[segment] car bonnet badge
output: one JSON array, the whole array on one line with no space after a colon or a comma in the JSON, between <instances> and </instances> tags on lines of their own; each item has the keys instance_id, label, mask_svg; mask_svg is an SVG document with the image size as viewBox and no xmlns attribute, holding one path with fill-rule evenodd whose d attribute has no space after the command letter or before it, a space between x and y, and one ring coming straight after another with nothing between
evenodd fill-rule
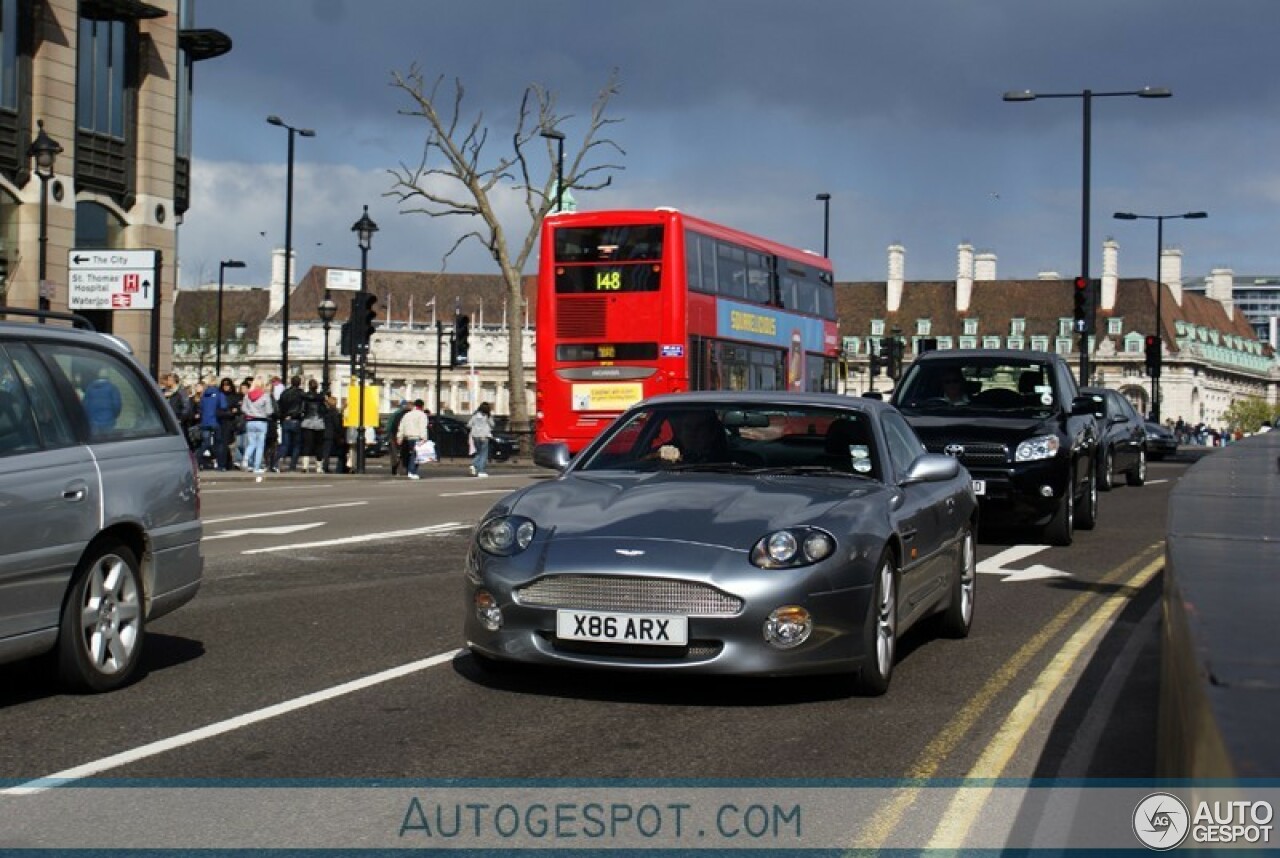
<instances>
[{"instance_id":1,"label":"car bonnet badge","mask_svg":"<svg viewBox=\"0 0 1280 858\"><path fill-rule=\"evenodd\" d=\"M615 549L615 552L620 555L627 557L635 557L644 555L646 551L635 549Z\"/></svg>"},{"instance_id":2,"label":"car bonnet badge","mask_svg":"<svg viewBox=\"0 0 1280 858\"><path fill-rule=\"evenodd\" d=\"M965 446L958 444L949 444L944 447L944 452L946 455L958 458L964 455L965 451Z\"/></svg>"}]
</instances>

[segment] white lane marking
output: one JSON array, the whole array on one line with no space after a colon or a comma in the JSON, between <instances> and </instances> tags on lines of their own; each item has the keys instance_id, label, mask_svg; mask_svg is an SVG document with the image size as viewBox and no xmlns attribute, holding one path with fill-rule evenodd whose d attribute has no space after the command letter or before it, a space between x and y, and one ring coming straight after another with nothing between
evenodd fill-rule
<instances>
[{"instance_id":1,"label":"white lane marking","mask_svg":"<svg viewBox=\"0 0 1280 858\"><path fill-rule=\"evenodd\" d=\"M355 544L423 535L441 534L453 531L470 529L473 525L464 523L451 522L419 528L364 534L354 536L304 543L267 547L242 551L243 555L293 550L301 550Z\"/></svg>"},{"instance_id":2,"label":"white lane marking","mask_svg":"<svg viewBox=\"0 0 1280 858\"><path fill-rule=\"evenodd\" d=\"M474 496L492 494L510 494L510 489L497 489L495 490L482 490L462 492L457 492L441 493L438 497L455 497Z\"/></svg>"},{"instance_id":3,"label":"white lane marking","mask_svg":"<svg viewBox=\"0 0 1280 858\"><path fill-rule=\"evenodd\" d=\"M323 510L356 506L368 505L368 501L352 501L296 508L292 508L260 513L231 516L215 519L203 519L204 525L218 524L232 521L247 520Z\"/></svg>"},{"instance_id":4,"label":"white lane marking","mask_svg":"<svg viewBox=\"0 0 1280 858\"><path fill-rule=\"evenodd\" d=\"M251 491L259 493L285 491L296 494L299 490L296 485L291 486L267 487L253 481L242 488L211 488L201 487L201 494L228 493L232 492ZM334 484L314 483L307 483L307 488L334 488Z\"/></svg>"},{"instance_id":5,"label":"white lane marking","mask_svg":"<svg viewBox=\"0 0 1280 858\"><path fill-rule=\"evenodd\" d=\"M1146 480L1145 483L1147 485L1152 485L1166 483L1170 481L1166 479L1160 479L1158 480Z\"/></svg>"},{"instance_id":6,"label":"white lane marking","mask_svg":"<svg viewBox=\"0 0 1280 858\"><path fill-rule=\"evenodd\" d=\"M0 791L0 795L26 795L38 793L115 768L245 727L436 666L450 661L462 653L462 649L455 649L286 701L154 742Z\"/></svg>"},{"instance_id":7,"label":"white lane marking","mask_svg":"<svg viewBox=\"0 0 1280 858\"><path fill-rule=\"evenodd\" d=\"M313 522L300 524L269 527L237 529L220 532L216 534L202 537L204 541L252 535L285 535L324 526L327 522Z\"/></svg>"},{"instance_id":8,"label":"white lane marking","mask_svg":"<svg viewBox=\"0 0 1280 858\"><path fill-rule=\"evenodd\" d=\"M1017 545L1009 548L977 564L976 571L980 573L1004 575L1003 582L1014 582L1061 577L1071 577L1071 573L1064 572L1039 564L1018 570L1005 568L1006 565L1018 562L1049 548L1043 545Z\"/></svg>"}]
</instances>

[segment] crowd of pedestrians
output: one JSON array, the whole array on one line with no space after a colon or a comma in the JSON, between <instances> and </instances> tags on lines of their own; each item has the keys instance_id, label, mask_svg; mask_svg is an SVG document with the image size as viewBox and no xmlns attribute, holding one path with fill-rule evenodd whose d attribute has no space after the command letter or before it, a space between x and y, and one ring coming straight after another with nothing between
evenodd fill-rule
<instances>
[{"instance_id":1,"label":"crowd of pedestrians","mask_svg":"<svg viewBox=\"0 0 1280 858\"><path fill-rule=\"evenodd\" d=\"M286 386L279 377L243 379L239 384L229 377L213 383L198 382L189 390L175 373L165 373L160 379L161 390L186 434L202 470L227 472L236 469L252 472L260 482L265 474L286 472L345 473L355 471L356 428L348 426L338 399L321 391L317 379L309 379L304 390L302 377L294 375ZM407 479L421 479L419 464L438 460L431 437L430 414L421 399L411 402L404 400L388 420L382 436L387 440L392 477L403 471ZM468 421L472 454L470 473L477 477L487 477L488 451L494 428L491 405L484 401ZM382 427L366 427L366 444L373 443Z\"/></svg>"}]
</instances>

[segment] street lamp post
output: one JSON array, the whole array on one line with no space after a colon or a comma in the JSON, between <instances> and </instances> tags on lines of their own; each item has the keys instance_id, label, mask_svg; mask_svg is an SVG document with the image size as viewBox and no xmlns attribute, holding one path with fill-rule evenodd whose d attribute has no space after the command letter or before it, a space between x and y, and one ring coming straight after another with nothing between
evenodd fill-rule
<instances>
[{"instance_id":1,"label":"street lamp post","mask_svg":"<svg viewBox=\"0 0 1280 858\"><path fill-rule=\"evenodd\" d=\"M1083 106L1082 223L1080 276L1089 281L1090 240L1090 185L1091 163L1091 111L1093 98L1128 96L1144 98L1169 98L1172 94L1168 88L1145 87L1139 90L1104 92L1095 92L1088 89L1075 93L1039 93L1028 90L1009 91L1003 94L1003 100L1009 102L1022 102L1048 98L1081 98ZM1093 320L1088 319L1080 332L1080 365L1079 376L1081 385L1088 385L1089 371L1089 337L1092 332Z\"/></svg>"},{"instance_id":2,"label":"street lamp post","mask_svg":"<svg viewBox=\"0 0 1280 858\"><path fill-rule=\"evenodd\" d=\"M38 132L28 148L29 156L33 159L36 174L41 183L40 195L38 251L38 310L50 310L51 302L46 290L48 226L47 218L48 200L48 183L53 178L56 158L63 150L62 146L48 136L43 127L43 120L37 120ZM46 320L42 317L38 320L42 323Z\"/></svg>"},{"instance_id":3,"label":"street lamp post","mask_svg":"<svg viewBox=\"0 0 1280 858\"><path fill-rule=\"evenodd\" d=\"M831 197L830 193L820 193L816 195L815 199L822 202L824 210L823 229L823 254L824 258L829 258L829 245L830 201Z\"/></svg>"},{"instance_id":4,"label":"street lamp post","mask_svg":"<svg viewBox=\"0 0 1280 858\"><path fill-rule=\"evenodd\" d=\"M324 299L319 303L317 310L323 324L322 388L327 397L330 393L329 354L329 338L331 323L336 314L337 306L326 291Z\"/></svg>"},{"instance_id":5,"label":"street lamp post","mask_svg":"<svg viewBox=\"0 0 1280 858\"><path fill-rule=\"evenodd\" d=\"M358 419L355 464L357 473L365 474L365 382L369 348L368 330L363 328L372 321L366 317L358 320L352 319L351 339L353 350L359 350L357 374L358 378L358 400L357 411ZM358 242L361 252L361 266L360 287L361 307L368 307L363 301L368 292L367 283L367 260L373 233L378 231L378 227L368 214L367 204L361 217L352 227L352 231L357 233Z\"/></svg>"},{"instance_id":6,"label":"street lamp post","mask_svg":"<svg viewBox=\"0 0 1280 858\"><path fill-rule=\"evenodd\" d=\"M285 248L285 266L283 292L282 314L281 379L290 378L288 356L290 309L290 294L292 279L292 216L294 161L294 136L315 137L315 131L311 129L297 128L286 123L278 116L272 115L266 118L268 123L286 129L288 133L286 195Z\"/></svg>"},{"instance_id":7,"label":"street lamp post","mask_svg":"<svg viewBox=\"0 0 1280 858\"><path fill-rule=\"evenodd\" d=\"M1127 220L1155 220L1157 224L1155 327L1156 346L1159 351L1163 353L1163 335L1162 302L1163 285L1161 275L1161 259L1163 244L1163 221L1175 219L1205 219L1208 213L1201 211L1167 215L1152 215L1118 212L1113 215L1114 219ZM1157 367L1152 377L1152 397L1151 420L1156 423L1161 422L1161 406L1160 375L1163 368Z\"/></svg>"},{"instance_id":8,"label":"street lamp post","mask_svg":"<svg viewBox=\"0 0 1280 858\"><path fill-rule=\"evenodd\" d=\"M244 268L246 264L242 261L232 260L225 260L219 262L219 280L217 297L216 320L216 344L215 375L221 378L222 364L224 276L226 268Z\"/></svg>"},{"instance_id":9,"label":"street lamp post","mask_svg":"<svg viewBox=\"0 0 1280 858\"><path fill-rule=\"evenodd\" d=\"M556 198L555 211L559 213L562 209L564 182L564 145L565 137L564 133L555 129L544 129L539 133L543 138L556 140L558 152L557 158L556 189Z\"/></svg>"}]
</instances>

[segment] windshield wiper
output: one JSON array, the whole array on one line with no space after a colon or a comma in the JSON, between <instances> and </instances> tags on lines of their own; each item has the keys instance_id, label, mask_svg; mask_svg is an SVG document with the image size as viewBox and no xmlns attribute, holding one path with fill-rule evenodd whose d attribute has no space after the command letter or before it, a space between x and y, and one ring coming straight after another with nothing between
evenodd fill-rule
<instances>
[{"instance_id":1,"label":"windshield wiper","mask_svg":"<svg viewBox=\"0 0 1280 858\"><path fill-rule=\"evenodd\" d=\"M698 472L739 472L748 470L747 466L734 462L710 462L706 463L687 463L683 464L677 463L660 469L667 471Z\"/></svg>"},{"instance_id":2,"label":"windshield wiper","mask_svg":"<svg viewBox=\"0 0 1280 858\"><path fill-rule=\"evenodd\" d=\"M794 465L790 466L778 466L753 468L748 472L754 475L834 475L844 477L854 477L864 479L872 479L869 474L865 474L847 471L823 465Z\"/></svg>"}]
</instances>

